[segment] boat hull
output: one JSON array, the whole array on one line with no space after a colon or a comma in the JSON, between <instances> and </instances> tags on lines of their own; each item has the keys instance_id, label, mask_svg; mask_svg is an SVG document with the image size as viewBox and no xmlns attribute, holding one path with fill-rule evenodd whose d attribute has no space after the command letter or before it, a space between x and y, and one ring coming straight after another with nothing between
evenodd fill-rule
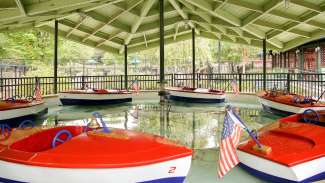
<instances>
[{"instance_id":1,"label":"boat hull","mask_svg":"<svg viewBox=\"0 0 325 183\"><path fill-rule=\"evenodd\" d=\"M239 166L245 170L249 173L253 175L269 182L293 183L302 182L311 182L325 179L325 167L323 166L325 162L325 158L324 157L316 159L289 167L260 157L238 150L237 152L240 163Z\"/></svg>"},{"instance_id":2,"label":"boat hull","mask_svg":"<svg viewBox=\"0 0 325 183\"><path fill-rule=\"evenodd\" d=\"M1 111L0 112L0 123L6 123L10 124L14 123L18 123L18 124L24 120L35 120L36 118L45 114L48 112L48 108L46 104L42 103L43 104L34 105L32 106L19 108Z\"/></svg>"},{"instance_id":3,"label":"boat hull","mask_svg":"<svg viewBox=\"0 0 325 183\"><path fill-rule=\"evenodd\" d=\"M289 115L299 113L303 113L305 110L310 109L317 111L319 110L323 110L325 108L323 107L300 107L284 104L277 102L269 100L259 97L259 101L262 105L264 110L268 112L280 115Z\"/></svg>"},{"instance_id":4,"label":"boat hull","mask_svg":"<svg viewBox=\"0 0 325 183\"><path fill-rule=\"evenodd\" d=\"M184 92L173 91L169 91L169 99L177 101L189 102L196 103L224 103L225 101L225 95L216 95L200 93Z\"/></svg>"},{"instance_id":5,"label":"boat hull","mask_svg":"<svg viewBox=\"0 0 325 183\"><path fill-rule=\"evenodd\" d=\"M63 105L98 105L115 104L119 103L132 102L132 95L130 94L86 94L66 93L60 93L59 96L60 100Z\"/></svg>"},{"instance_id":6,"label":"boat hull","mask_svg":"<svg viewBox=\"0 0 325 183\"><path fill-rule=\"evenodd\" d=\"M104 182L111 183L116 183L114 182L123 183L137 182L148 183L182 183L189 171L191 163L192 155L159 163L141 166L122 168L99 168L97 169L93 168L89 169L85 168L76 169L62 168L54 168L35 166L31 166L22 164L18 164L4 161L0 161L0 182L14 182L21 183L25 182L42 183L46 182L48 183L67 182L90 183L88 182L100 183Z\"/></svg>"}]
</instances>

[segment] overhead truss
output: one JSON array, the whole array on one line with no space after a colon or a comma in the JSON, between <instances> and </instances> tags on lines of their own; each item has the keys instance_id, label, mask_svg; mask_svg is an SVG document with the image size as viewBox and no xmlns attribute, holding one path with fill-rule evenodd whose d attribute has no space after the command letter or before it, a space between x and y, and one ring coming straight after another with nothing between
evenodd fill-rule
<instances>
[{"instance_id":1,"label":"overhead truss","mask_svg":"<svg viewBox=\"0 0 325 183\"><path fill-rule=\"evenodd\" d=\"M284 0L269 0L265 1L257 0L165 0L165 44L191 39L191 30L195 29L196 34L201 37L257 46L261 46L263 38L267 40L267 45L270 49L285 50L293 48L307 42L324 37L325 33L325 19L325 0L320 0L316 3L311 0L289 0L289 6L285 7ZM59 20L60 35L80 43L115 53L122 53L127 44L130 53L152 48L159 45L159 19L158 0L47 0L43 1L21 0L13 0L12 3L5 4L0 3L0 31L19 30L35 27L48 31L53 27L53 19Z\"/></svg>"}]
</instances>

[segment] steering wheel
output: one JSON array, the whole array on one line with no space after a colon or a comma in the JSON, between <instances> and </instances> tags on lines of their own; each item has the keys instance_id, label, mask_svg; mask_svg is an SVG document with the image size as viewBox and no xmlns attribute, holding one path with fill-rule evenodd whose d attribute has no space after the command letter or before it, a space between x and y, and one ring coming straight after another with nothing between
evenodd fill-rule
<instances>
[{"instance_id":1,"label":"steering wheel","mask_svg":"<svg viewBox=\"0 0 325 183\"><path fill-rule=\"evenodd\" d=\"M0 130L1 128L0 135L0 141L1 141L5 140L9 138L11 134L11 129L9 125L7 124L0 124Z\"/></svg>"},{"instance_id":2,"label":"steering wheel","mask_svg":"<svg viewBox=\"0 0 325 183\"><path fill-rule=\"evenodd\" d=\"M316 123L320 122L320 118L319 114L314 110L312 109L308 109L304 111L302 115L303 119L305 123ZM309 116L312 115L311 117Z\"/></svg>"},{"instance_id":3,"label":"steering wheel","mask_svg":"<svg viewBox=\"0 0 325 183\"><path fill-rule=\"evenodd\" d=\"M10 97L4 100L7 102L15 102L15 98L14 97Z\"/></svg>"},{"instance_id":4,"label":"steering wheel","mask_svg":"<svg viewBox=\"0 0 325 183\"><path fill-rule=\"evenodd\" d=\"M35 127L35 123L33 121L29 120L25 120L23 121L19 124L18 129L23 129L21 130L29 128L34 128Z\"/></svg>"},{"instance_id":5,"label":"steering wheel","mask_svg":"<svg viewBox=\"0 0 325 183\"><path fill-rule=\"evenodd\" d=\"M311 96L307 96L305 97L304 98L304 103L307 103L305 104L310 103L312 106L314 103L314 101L312 97Z\"/></svg>"},{"instance_id":6,"label":"steering wheel","mask_svg":"<svg viewBox=\"0 0 325 183\"><path fill-rule=\"evenodd\" d=\"M34 99L34 97L32 96L27 96L26 99L28 102L32 102Z\"/></svg>"},{"instance_id":7,"label":"steering wheel","mask_svg":"<svg viewBox=\"0 0 325 183\"><path fill-rule=\"evenodd\" d=\"M55 136L52 141L52 148L56 148L57 144L57 143L62 144L67 141L71 139L72 137L72 135L70 131L64 129L60 131L59 131ZM64 135L65 137L65 139L61 139L60 137Z\"/></svg>"}]
</instances>

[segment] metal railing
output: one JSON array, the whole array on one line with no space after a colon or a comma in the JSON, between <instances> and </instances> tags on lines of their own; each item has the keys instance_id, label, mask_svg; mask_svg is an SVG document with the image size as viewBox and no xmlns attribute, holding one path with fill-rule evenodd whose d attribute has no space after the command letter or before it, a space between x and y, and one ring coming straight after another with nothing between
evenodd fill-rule
<instances>
[{"instance_id":1,"label":"metal railing","mask_svg":"<svg viewBox=\"0 0 325 183\"><path fill-rule=\"evenodd\" d=\"M325 74L291 73L268 73L266 76L266 89L277 88L288 89L290 92L304 95L318 97L325 89ZM240 92L245 93L254 93L263 89L263 74L261 73L247 74L196 74L196 87L219 89L223 89L228 92L232 91L230 82L235 79L237 82ZM0 83L1 99L5 99L14 96L30 96L34 94L35 83L39 80L41 90L43 95L47 95L54 94L53 89L54 81L54 77L25 77L23 78L0 78ZM58 84L57 87L59 92L72 89L77 89L82 87L83 83L90 88L123 89L124 89L124 75L115 75L111 76L75 76L57 77ZM157 91L159 88L159 75L128 75L128 89L132 89L132 83L137 80L141 90ZM192 86L192 74L166 74L165 77L167 84L166 86Z\"/></svg>"}]
</instances>

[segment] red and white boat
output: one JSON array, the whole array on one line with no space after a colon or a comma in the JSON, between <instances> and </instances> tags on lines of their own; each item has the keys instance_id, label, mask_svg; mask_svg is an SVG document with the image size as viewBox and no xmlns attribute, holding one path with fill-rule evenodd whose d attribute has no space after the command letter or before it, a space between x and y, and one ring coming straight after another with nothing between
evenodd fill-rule
<instances>
[{"instance_id":1,"label":"red and white boat","mask_svg":"<svg viewBox=\"0 0 325 183\"><path fill-rule=\"evenodd\" d=\"M10 124L13 122L20 122L27 119L34 119L39 116L48 112L48 108L44 101L42 100L35 100L31 97L28 99L18 99L12 98L5 100L0 101L0 123L5 123L3 122Z\"/></svg>"},{"instance_id":2,"label":"red and white boat","mask_svg":"<svg viewBox=\"0 0 325 183\"><path fill-rule=\"evenodd\" d=\"M59 98L62 104L65 105L91 105L110 104L114 104L118 103L131 102L132 100L132 93L125 90L118 90L96 89L87 89L85 90L73 90L62 92L59 93Z\"/></svg>"},{"instance_id":3,"label":"red and white boat","mask_svg":"<svg viewBox=\"0 0 325 183\"><path fill-rule=\"evenodd\" d=\"M188 102L201 103L221 103L225 102L225 92L222 90L218 90L202 88L198 88L180 87L167 87L166 90L169 94L169 98L172 100Z\"/></svg>"},{"instance_id":4,"label":"red and white boat","mask_svg":"<svg viewBox=\"0 0 325 183\"><path fill-rule=\"evenodd\" d=\"M91 182L98 183L109 182L128 183L132 182L161 183L182 183L187 175L190 168L192 155L192 150L159 136L152 135L144 133L118 129L113 129L109 128L109 132L105 132L104 128L91 129L87 131L88 127L80 126L66 126L47 129L39 127L20 129L13 129L10 136L0 142L0 182L13 182L17 183L24 182L47 183L70 182L87 183Z\"/></svg>"},{"instance_id":5,"label":"red and white boat","mask_svg":"<svg viewBox=\"0 0 325 183\"><path fill-rule=\"evenodd\" d=\"M308 109L319 110L324 110L325 108L325 104L320 103L316 100L311 98L307 98L301 95L289 93L279 90L275 90L273 91L264 91L257 93L258 98L264 109L269 112L282 115L288 115L298 113L302 113L306 110Z\"/></svg>"},{"instance_id":6,"label":"red and white boat","mask_svg":"<svg viewBox=\"0 0 325 183\"><path fill-rule=\"evenodd\" d=\"M248 172L269 182L311 182L325 179L325 111L320 111L316 112L310 109L302 114L297 114L281 119L277 122L274 123L259 130L258 139L261 143L267 147L271 147L270 151L260 151L253 140L249 140L243 143L239 146L237 151L240 162L240 166Z\"/></svg>"}]
</instances>

